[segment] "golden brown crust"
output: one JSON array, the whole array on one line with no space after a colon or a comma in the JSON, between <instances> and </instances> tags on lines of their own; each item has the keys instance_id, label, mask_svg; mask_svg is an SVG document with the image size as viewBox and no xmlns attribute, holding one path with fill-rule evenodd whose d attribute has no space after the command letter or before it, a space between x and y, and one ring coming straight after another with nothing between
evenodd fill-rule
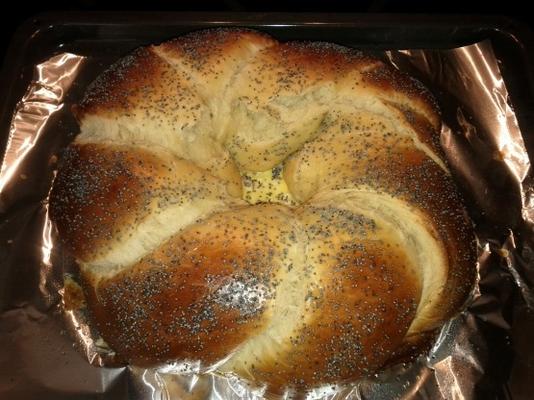
<instances>
[{"instance_id":1,"label":"golden brown crust","mask_svg":"<svg viewBox=\"0 0 534 400\"><path fill-rule=\"evenodd\" d=\"M422 114L428 120L435 131L439 131L441 125L439 109L434 98L427 88L418 81L406 74L388 65L383 64L378 67L363 72L363 82L376 89L377 94L381 97L390 99L394 102L399 103L412 113Z\"/></svg>"},{"instance_id":2,"label":"golden brown crust","mask_svg":"<svg viewBox=\"0 0 534 400\"><path fill-rule=\"evenodd\" d=\"M367 375L385 363L393 352L400 344L416 312L420 291L412 272L413 267L398 244L382 236L384 227L379 226L376 221L360 214L342 210L333 206L304 206L297 212L309 240L307 246L307 262L315 268L314 272L318 277L314 285L310 286L307 295L306 318L298 322L290 341L275 353L272 358L253 360L248 372L260 382L268 382L271 390L277 391L289 385L299 389L337 382L353 381Z\"/></svg>"},{"instance_id":3,"label":"golden brown crust","mask_svg":"<svg viewBox=\"0 0 534 400\"><path fill-rule=\"evenodd\" d=\"M70 146L63 155L62 162L50 198L50 212L62 239L76 256L82 260L94 252L94 249L109 245L117 234L116 229L130 225L130 221L135 218L135 214L147 209L148 201L146 190L152 173L158 175L160 167L158 162L152 158L145 160L148 169L135 173L131 170L139 164L136 154L127 149L115 151L103 146L89 145L87 146ZM141 155L139 162L143 163Z\"/></svg>"},{"instance_id":4,"label":"golden brown crust","mask_svg":"<svg viewBox=\"0 0 534 400\"><path fill-rule=\"evenodd\" d=\"M410 126L417 135L421 143L422 143L429 147L442 161L446 158L440 143L440 137L439 133L441 125L438 123L437 128L431 124L431 122L420 113L415 111L412 109L390 101L385 101L386 104L396 110L401 114L401 118L404 123Z\"/></svg>"},{"instance_id":5,"label":"golden brown crust","mask_svg":"<svg viewBox=\"0 0 534 400\"><path fill-rule=\"evenodd\" d=\"M139 147L105 144L73 144L66 149L50 198L50 213L58 229L60 236L73 254L81 261L89 261L103 255L111 248L124 241L136 226L152 214L157 213L171 206L197 202L204 199L211 199L215 202L225 203L225 192L222 187L218 187L216 179L189 162L177 159L164 152L155 152Z\"/></svg>"},{"instance_id":6,"label":"golden brown crust","mask_svg":"<svg viewBox=\"0 0 534 400\"><path fill-rule=\"evenodd\" d=\"M184 124L190 122L196 121L199 117L198 107L201 103L197 96L191 92L185 80L175 74L175 70L163 60L156 56L150 48L140 48L117 62L103 73L89 86L81 103L74 108L75 115L80 122L87 115L101 113L106 115L118 111L126 113L135 113L138 107L145 112L147 118L153 118L163 111L169 119L177 118L169 112L170 110L179 111L180 120L176 119L176 123ZM185 111L182 107L185 103L190 106Z\"/></svg>"},{"instance_id":7,"label":"golden brown crust","mask_svg":"<svg viewBox=\"0 0 534 400\"><path fill-rule=\"evenodd\" d=\"M466 219L465 211L461 199L450 178L439 167L420 152L414 149L405 149L391 156L391 159L383 163L377 161L374 172L368 167L365 176L360 178L367 183L374 181L371 185L397 195L424 212L429 218L434 228L440 235L439 241L446 247L449 269L444 291L447 295L439 299L440 319L427 328L432 330L453 316L461 307L466 300L475 280L476 246L472 227Z\"/></svg>"},{"instance_id":8,"label":"golden brown crust","mask_svg":"<svg viewBox=\"0 0 534 400\"><path fill-rule=\"evenodd\" d=\"M215 97L227 85L229 80L236 70L258 51L264 48L268 48L276 43L272 38L259 32L247 29L227 29L221 28L193 32L163 43L155 48L158 53L164 56L166 60L176 65L179 69L184 70L193 78L193 82L207 99Z\"/></svg>"},{"instance_id":9,"label":"golden brown crust","mask_svg":"<svg viewBox=\"0 0 534 400\"><path fill-rule=\"evenodd\" d=\"M280 271L287 263L288 238L292 230L286 226L290 214L281 206L262 205L214 215L202 223L191 226L171 239L127 270L99 283L97 277L86 274L85 279L89 295L89 306L102 335L127 361L142 365L151 365L162 361L180 359L201 360L207 365L227 356L244 340L264 328L269 319L272 300Z\"/></svg>"},{"instance_id":10,"label":"golden brown crust","mask_svg":"<svg viewBox=\"0 0 534 400\"><path fill-rule=\"evenodd\" d=\"M475 279L476 244L472 227L467 219L461 198L449 175L425 153L414 146L410 139L396 133L380 118L354 114L348 118L342 114L323 127L323 132L313 141L305 145L286 162L285 177L290 189L299 200L306 200L319 191L358 187L389 194L424 212L433 228L439 235L439 240L446 248L449 269L447 274L448 278L444 290L447 295L439 299L440 319L431 324L427 329L435 329L435 325L450 318L465 301Z\"/></svg>"},{"instance_id":11,"label":"golden brown crust","mask_svg":"<svg viewBox=\"0 0 534 400\"><path fill-rule=\"evenodd\" d=\"M342 46L315 42L279 42L263 34L245 29L217 29L195 32L161 44L138 49L103 73L87 91L85 98L74 110L81 126L81 136L67 150L50 197L50 213L64 242L80 263L88 307L103 337L125 361L147 366L174 360L201 360L203 367L230 357L226 364L242 376L280 391L289 385L299 389L363 378L430 337L441 324L461 309L475 278L475 247L472 228L466 219L461 199L451 180L439 142L440 114L434 98L420 83L378 59ZM266 171L283 162L283 178L298 205L292 209L270 203L246 207L226 194L241 195L241 174ZM417 256L420 244L428 242L433 254L425 259ZM436 261L435 280L426 268L417 261ZM366 197L343 198L350 190L367 192ZM393 211L409 222L390 221ZM421 230L402 230L411 223L421 224ZM424 287L436 289L439 296L428 295ZM422 232L426 237L419 243L413 236ZM416 319L425 306L425 319Z\"/></svg>"}]
</instances>

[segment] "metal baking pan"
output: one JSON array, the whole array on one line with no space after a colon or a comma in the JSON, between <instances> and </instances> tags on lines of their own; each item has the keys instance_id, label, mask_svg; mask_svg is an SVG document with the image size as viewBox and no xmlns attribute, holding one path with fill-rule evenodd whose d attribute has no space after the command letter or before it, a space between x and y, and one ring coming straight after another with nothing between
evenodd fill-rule
<instances>
[{"instance_id":1,"label":"metal baking pan","mask_svg":"<svg viewBox=\"0 0 534 400\"><path fill-rule=\"evenodd\" d=\"M76 79L65 100L67 104L75 103L81 96L87 84L118 58L139 46L160 42L193 30L224 26L237 26L260 29L281 40L305 39L327 41L367 50L432 48L437 49L454 48L486 40L490 41L498 61L529 155L534 155L534 71L532 61L534 53L534 39L529 29L513 20L501 17L380 15L361 15L357 14L329 15L324 14L206 13L58 13L40 15L27 21L16 33L6 56L0 80L3 95L0 99L0 150L5 147L14 110L30 84L36 65L54 55L67 52L86 56L90 65ZM496 376L495 395L499 398L514 398L511 393L526 393L524 387L532 387L526 378L528 370L502 371L512 365L508 360L500 360L498 351L491 358L495 368L487 371L486 385ZM18 169L26 176L24 184L17 188L16 199L3 199L0 203L0 225L9 226L9 216L16 214L19 206L18 199L25 199L26 192L33 196L29 201L38 201L47 196L51 177L25 173L25 165ZM0 262L0 313L6 309L8 299L24 299L27 294L27 279L35 279L29 272L32 266L24 265L18 274L10 273ZM78 129L69 110L65 109L55 115L53 127L57 133L55 139L48 134L47 143L60 150ZM0 261L10 256L0 245ZM28 169L35 165L35 160L28 159ZM524 358L534 363L534 355L530 354ZM515 368L529 368L528 363Z\"/></svg>"}]
</instances>

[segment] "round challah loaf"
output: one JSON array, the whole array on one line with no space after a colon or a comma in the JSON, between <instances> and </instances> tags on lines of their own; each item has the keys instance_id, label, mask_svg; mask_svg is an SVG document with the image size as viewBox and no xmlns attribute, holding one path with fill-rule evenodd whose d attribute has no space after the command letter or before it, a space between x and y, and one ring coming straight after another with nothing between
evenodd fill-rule
<instances>
[{"instance_id":1,"label":"round challah loaf","mask_svg":"<svg viewBox=\"0 0 534 400\"><path fill-rule=\"evenodd\" d=\"M278 42L266 35L243 29L222 29L196 32L162 44L138 49L107 70L89 87L83 100L74 110L81 132L66 150L50 196L50 213L62 240L78 262L90 314L104 339L124 361L145 366L176 360L190 360L276 388L292 387L303 388L354 380L368 376L428 336L462 308L475 278L475 239L439 145L440 116L432 96L419 83L381 61L347 48L326 43Z\"/></svg>"}]
</instances>

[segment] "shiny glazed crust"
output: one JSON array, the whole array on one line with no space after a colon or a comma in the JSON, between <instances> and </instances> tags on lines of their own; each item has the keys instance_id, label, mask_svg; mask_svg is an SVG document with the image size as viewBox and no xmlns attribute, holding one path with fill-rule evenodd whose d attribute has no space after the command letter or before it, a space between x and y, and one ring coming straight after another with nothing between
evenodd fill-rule
<instances>
[{"instance_id":1,"label":"shiny glazed crust","mask_svg":"<svg viewBox=\"0 0 534 400\"><path fill-rule=\"evenodd\" d=\"M432 95L420 83L379 60L359 52L329 43L279 42L266 35L243 29L219 29L195 32L159 45L138 49L105 71L88 89L84 100L74 108L81 132L65 153L50 198L50 214L64 243L78 261L90 312L104 339L126 362L147 366L174 360L200 360L204 367L215 365L222 373L234 373L276 391L351 381L373 374L408 347L416 345L461 309L475 280L475 239L439 144L440 115ZM242 175L276 168L282 168L282 176L296 205L247 203L242 199Z\"/></svg>"}]
</instances>

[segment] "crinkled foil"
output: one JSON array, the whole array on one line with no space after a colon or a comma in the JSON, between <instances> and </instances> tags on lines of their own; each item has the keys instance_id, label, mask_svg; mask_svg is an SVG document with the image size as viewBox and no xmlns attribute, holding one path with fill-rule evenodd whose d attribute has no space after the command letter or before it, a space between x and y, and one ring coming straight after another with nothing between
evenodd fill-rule
<instances>
[{"instance_id":1,"label":"crinkled foil","mask_svg":"<svg viewBox=\"0 0 534 400\"><path fill-rule=\"evenodd\" d=\"M382 56L396 66L423 81L436 95L443 114L442 143L476 229L479 245L479 278L466 310L444 326L433 348L412 363L400 365L357 384L314 391L300 397L338 399L422 399L527 398L533 392L534 348L529 337L534 331L534 268L534 190L529 159L497 60L488 41L448 50L412 50L383 52ZM86 73L96 61L65 52L36 66L34 79L16 108L12 121L7 147L0 170L0 399L205 399L250 399L262 397L262 392L248 388L235 378L196 373L194 366L169 365L158 369L144 369L128 366L113 366L113 354L103 350L82 313L64 308L63 276L72 269L73 262L61 249L53 226L48 217L47 199L61 149L71 140L77 128L69 109L80 97L88 81Z\"/></svg>"}]
</instances>

